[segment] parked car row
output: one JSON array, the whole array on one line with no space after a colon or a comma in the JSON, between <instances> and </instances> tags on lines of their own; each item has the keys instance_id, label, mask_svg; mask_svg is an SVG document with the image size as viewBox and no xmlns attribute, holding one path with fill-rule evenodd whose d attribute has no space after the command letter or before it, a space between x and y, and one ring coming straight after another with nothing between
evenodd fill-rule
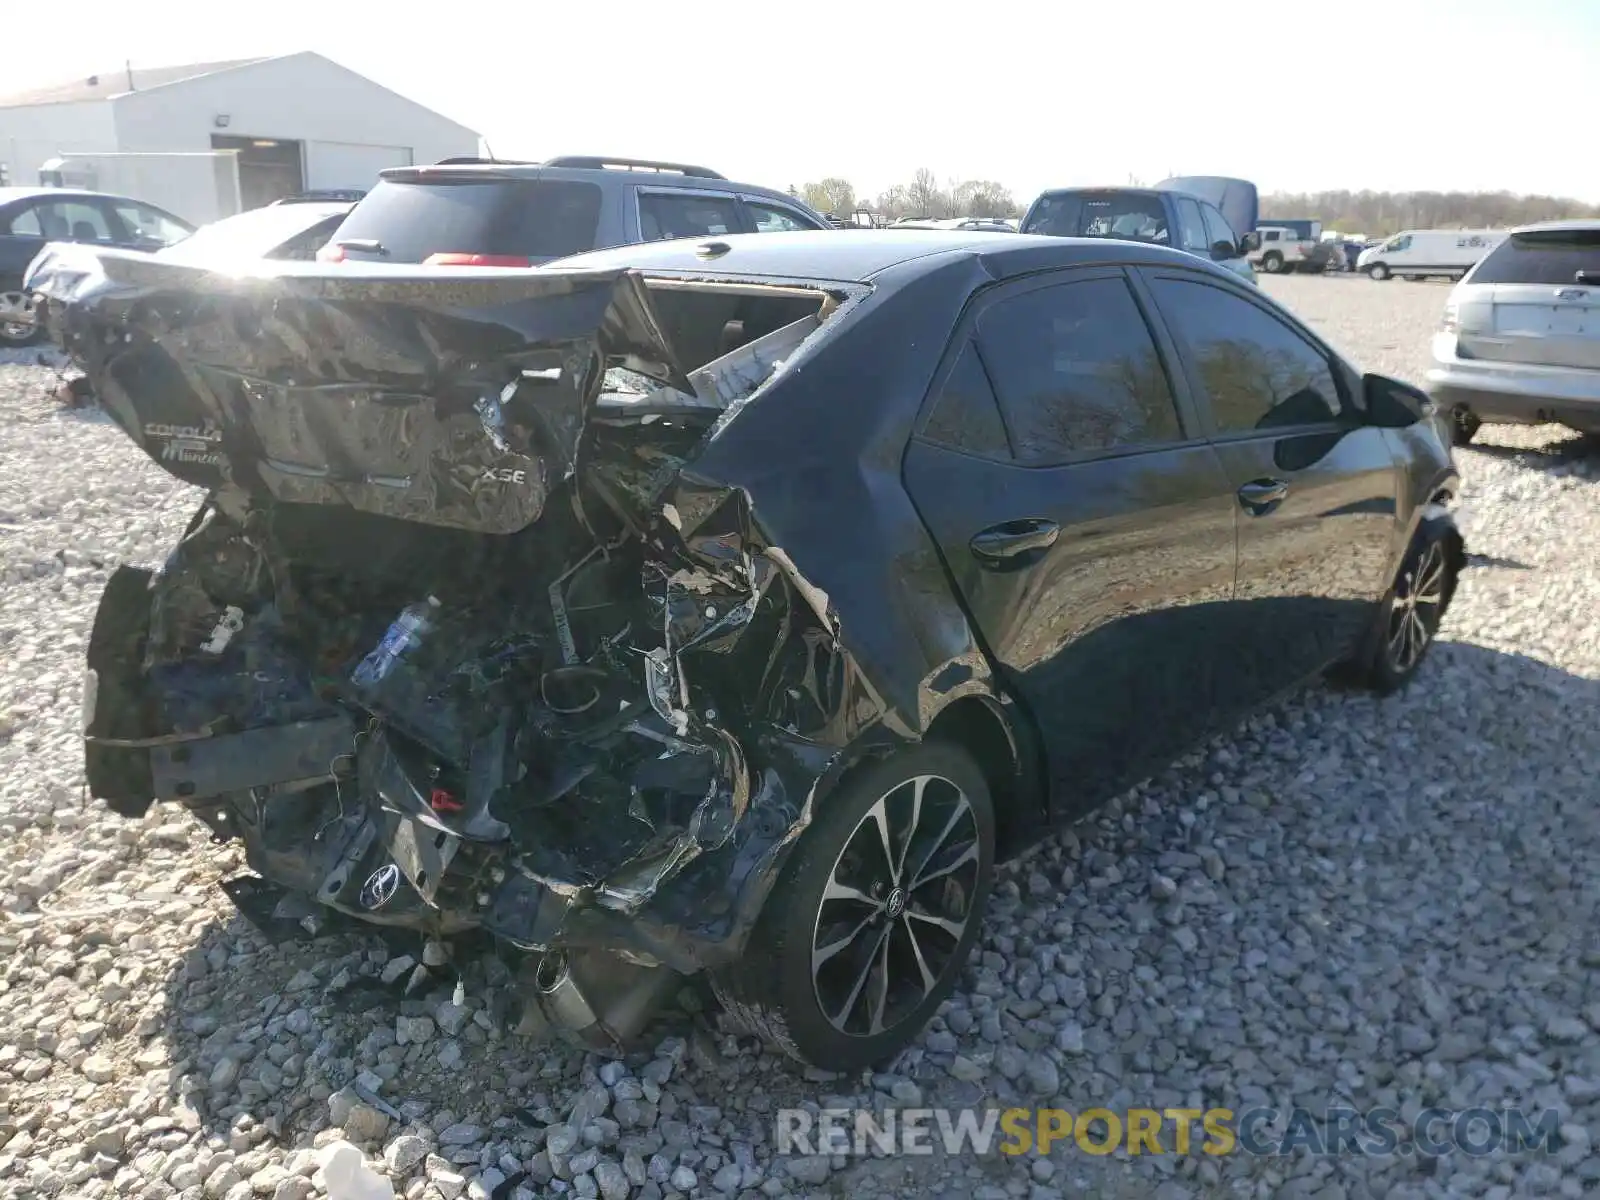
<instances>
[{"instance_id":1,"label":"parked car row","mask_svg":"<svg viewBox=\"0 0 1600 1200\"><path fill-rule=\"evenodd\" d=\"M222 221L187 253L203 256L226 240L237 248L260 244L263 257L302 257L307 246L323 261L425 262L432 265L533 266L605 246L742 233L871 228L874 217L826 218L791 195L728 180L717 172L688 164L614 157L568 156L537 163L465 158L385 171L370 191L327 197L309 194L271 207L304 215L305 226L296 229L297 217L244 214ZM1176 248L1218 262L1246 279L1254 279L1253 263L1272 273L1311 254L1278 241L1285 229L1257 229L1257 189L1247 181L1208 176L1164 180L1150 189L1124 187L1054 189L1037 198L1019 224L998 218L900 219L891 229L939 229L1132 239ZM0 291L0 332L15 344L38 336L16 279ZM161 248L193 232L181 223L155 242L105 238L77 239L77 228L34 239L14 254L16 276L47 240L93 240L103 244ZM285 234L282 243L267 244L278 229Z\"/></svg>"}]
</instances>

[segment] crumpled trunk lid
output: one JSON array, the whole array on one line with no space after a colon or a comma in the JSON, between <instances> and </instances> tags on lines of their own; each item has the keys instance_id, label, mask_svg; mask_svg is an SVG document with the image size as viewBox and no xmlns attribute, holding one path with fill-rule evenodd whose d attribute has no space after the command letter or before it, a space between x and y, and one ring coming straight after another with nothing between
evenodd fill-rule
<instances>
[{"instance_id":1,"label":"crumpled trunk lid","mask_svg":"<svg viewBox=\"0 0 1600 1200\"><path fill-rule=\"evenodd\" d=\"M538 519L550 490L575 469L582 433L608 365L620 366L693 394L638 276L621 270L503 270L348 264L263 263L246 273L221 273L137 253L61 244L40 255L25 284L44 300L109 413L153 460L181 480L210 489L232 483L258 499L334 506L482 533L514 533Z\"/></svg>"}]
</instances>

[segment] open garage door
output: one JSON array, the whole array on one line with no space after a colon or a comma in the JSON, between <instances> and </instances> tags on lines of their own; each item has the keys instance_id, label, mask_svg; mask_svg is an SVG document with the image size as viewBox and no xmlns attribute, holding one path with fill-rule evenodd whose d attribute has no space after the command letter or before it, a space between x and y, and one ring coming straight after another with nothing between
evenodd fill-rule
<instances>
[{"instance_id":1,"label":"open garage door","mask_svg":"<svg viewBox=\"0 0 1600 1200\"><path fill-rule=\"evenodd\" d=\"M307 187L314 190L333 189L371 189L377 181L378 171L388 167L412 165L412 153L409 147L331 142L306 141Z\"/></svg>"},{"instance_id":2,"label":"open garage door","mask_svg":"<svg viewBox=\"0 0 1600 1200\"><path fill-rule=\"evenodd\" d=\"M211 138L213 150L235 150L238 156L239 186L242 208L246 210L262 207L277 199L304 191L302 163L302 144L299 140L265 137L251 137L213 134Z\"/></svg>"}]
</instances>

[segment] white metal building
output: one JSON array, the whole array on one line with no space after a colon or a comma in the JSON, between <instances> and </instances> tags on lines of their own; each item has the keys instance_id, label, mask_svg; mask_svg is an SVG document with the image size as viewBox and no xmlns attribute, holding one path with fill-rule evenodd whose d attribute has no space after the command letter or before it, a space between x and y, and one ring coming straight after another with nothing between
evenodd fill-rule
<instances>
[{"instance_id":1,"label":"white metal building","mask_svg":"<svg viewBox=\"0 0 1600 1200\"><path fill-rule=\"evenodd\" d=\"M479 154L479 134L309 50L285 56L151 68L131 67L0 99L0 164L10 185L38 185L40 168L50 159L77 154L237 151L240 200L248 209L300 190L370 188L380 168Z\"/></svg>"}]
</instances>

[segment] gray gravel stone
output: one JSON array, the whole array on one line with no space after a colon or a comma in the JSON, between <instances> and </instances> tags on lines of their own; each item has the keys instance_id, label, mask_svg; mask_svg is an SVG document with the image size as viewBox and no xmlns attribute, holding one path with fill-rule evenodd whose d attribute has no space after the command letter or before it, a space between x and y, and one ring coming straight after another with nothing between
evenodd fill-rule
<instances>
[{"instance_id":1,"label":"gray gravel stone","mask_svg":"<svg viewBox=\"0 0 1600 1200\"><path fill-rule=\"evenodd\" d=\"M1457 455L1463 478L1459 516L1473 557L1439 641L1409 688L1385 700L1316 683L1251 717L1006 868L967 970L930 1033L880 1077L802 1071L688 1005L650 1055L605 1062L510 1031L488 969L461 962L464 1004L454 1003L449 953L437 943L395 956L375 937L269 946L236 917L214 886L246 865L178 809L157 804L143 820L118 820L82 797L81 667L99 593L116 564L158 562L190 518L198 493L163 474L96 412L62 414L48 398L56 373L0 351L0 1073L0 1200L40 1197L311 1200L316 1147L344 1128L396 1175L407 1200L454 1200L523 1168L528 1193L659 1199L685 1181L701 1195L1001 1196L1037 1200L1064 1195L1386 1197L1584 1195L1600 1188L1600 1039L1600 924L1592 865L1600 853L1600 728L1600 454L1554 428L1490 426ZM1304 1164L1238 1155L1192 1163L1171 1157L841 1160L774 1153L775 1112L836 1096L841 1106L921 1105L1286 1103L1556 1109L1564 1132L1559 1154L1531 1162L1347 1157ZM1367 369L1419 380L1446 289L1294 275L1261 285Z\"/></svg>"}]
</instances>

